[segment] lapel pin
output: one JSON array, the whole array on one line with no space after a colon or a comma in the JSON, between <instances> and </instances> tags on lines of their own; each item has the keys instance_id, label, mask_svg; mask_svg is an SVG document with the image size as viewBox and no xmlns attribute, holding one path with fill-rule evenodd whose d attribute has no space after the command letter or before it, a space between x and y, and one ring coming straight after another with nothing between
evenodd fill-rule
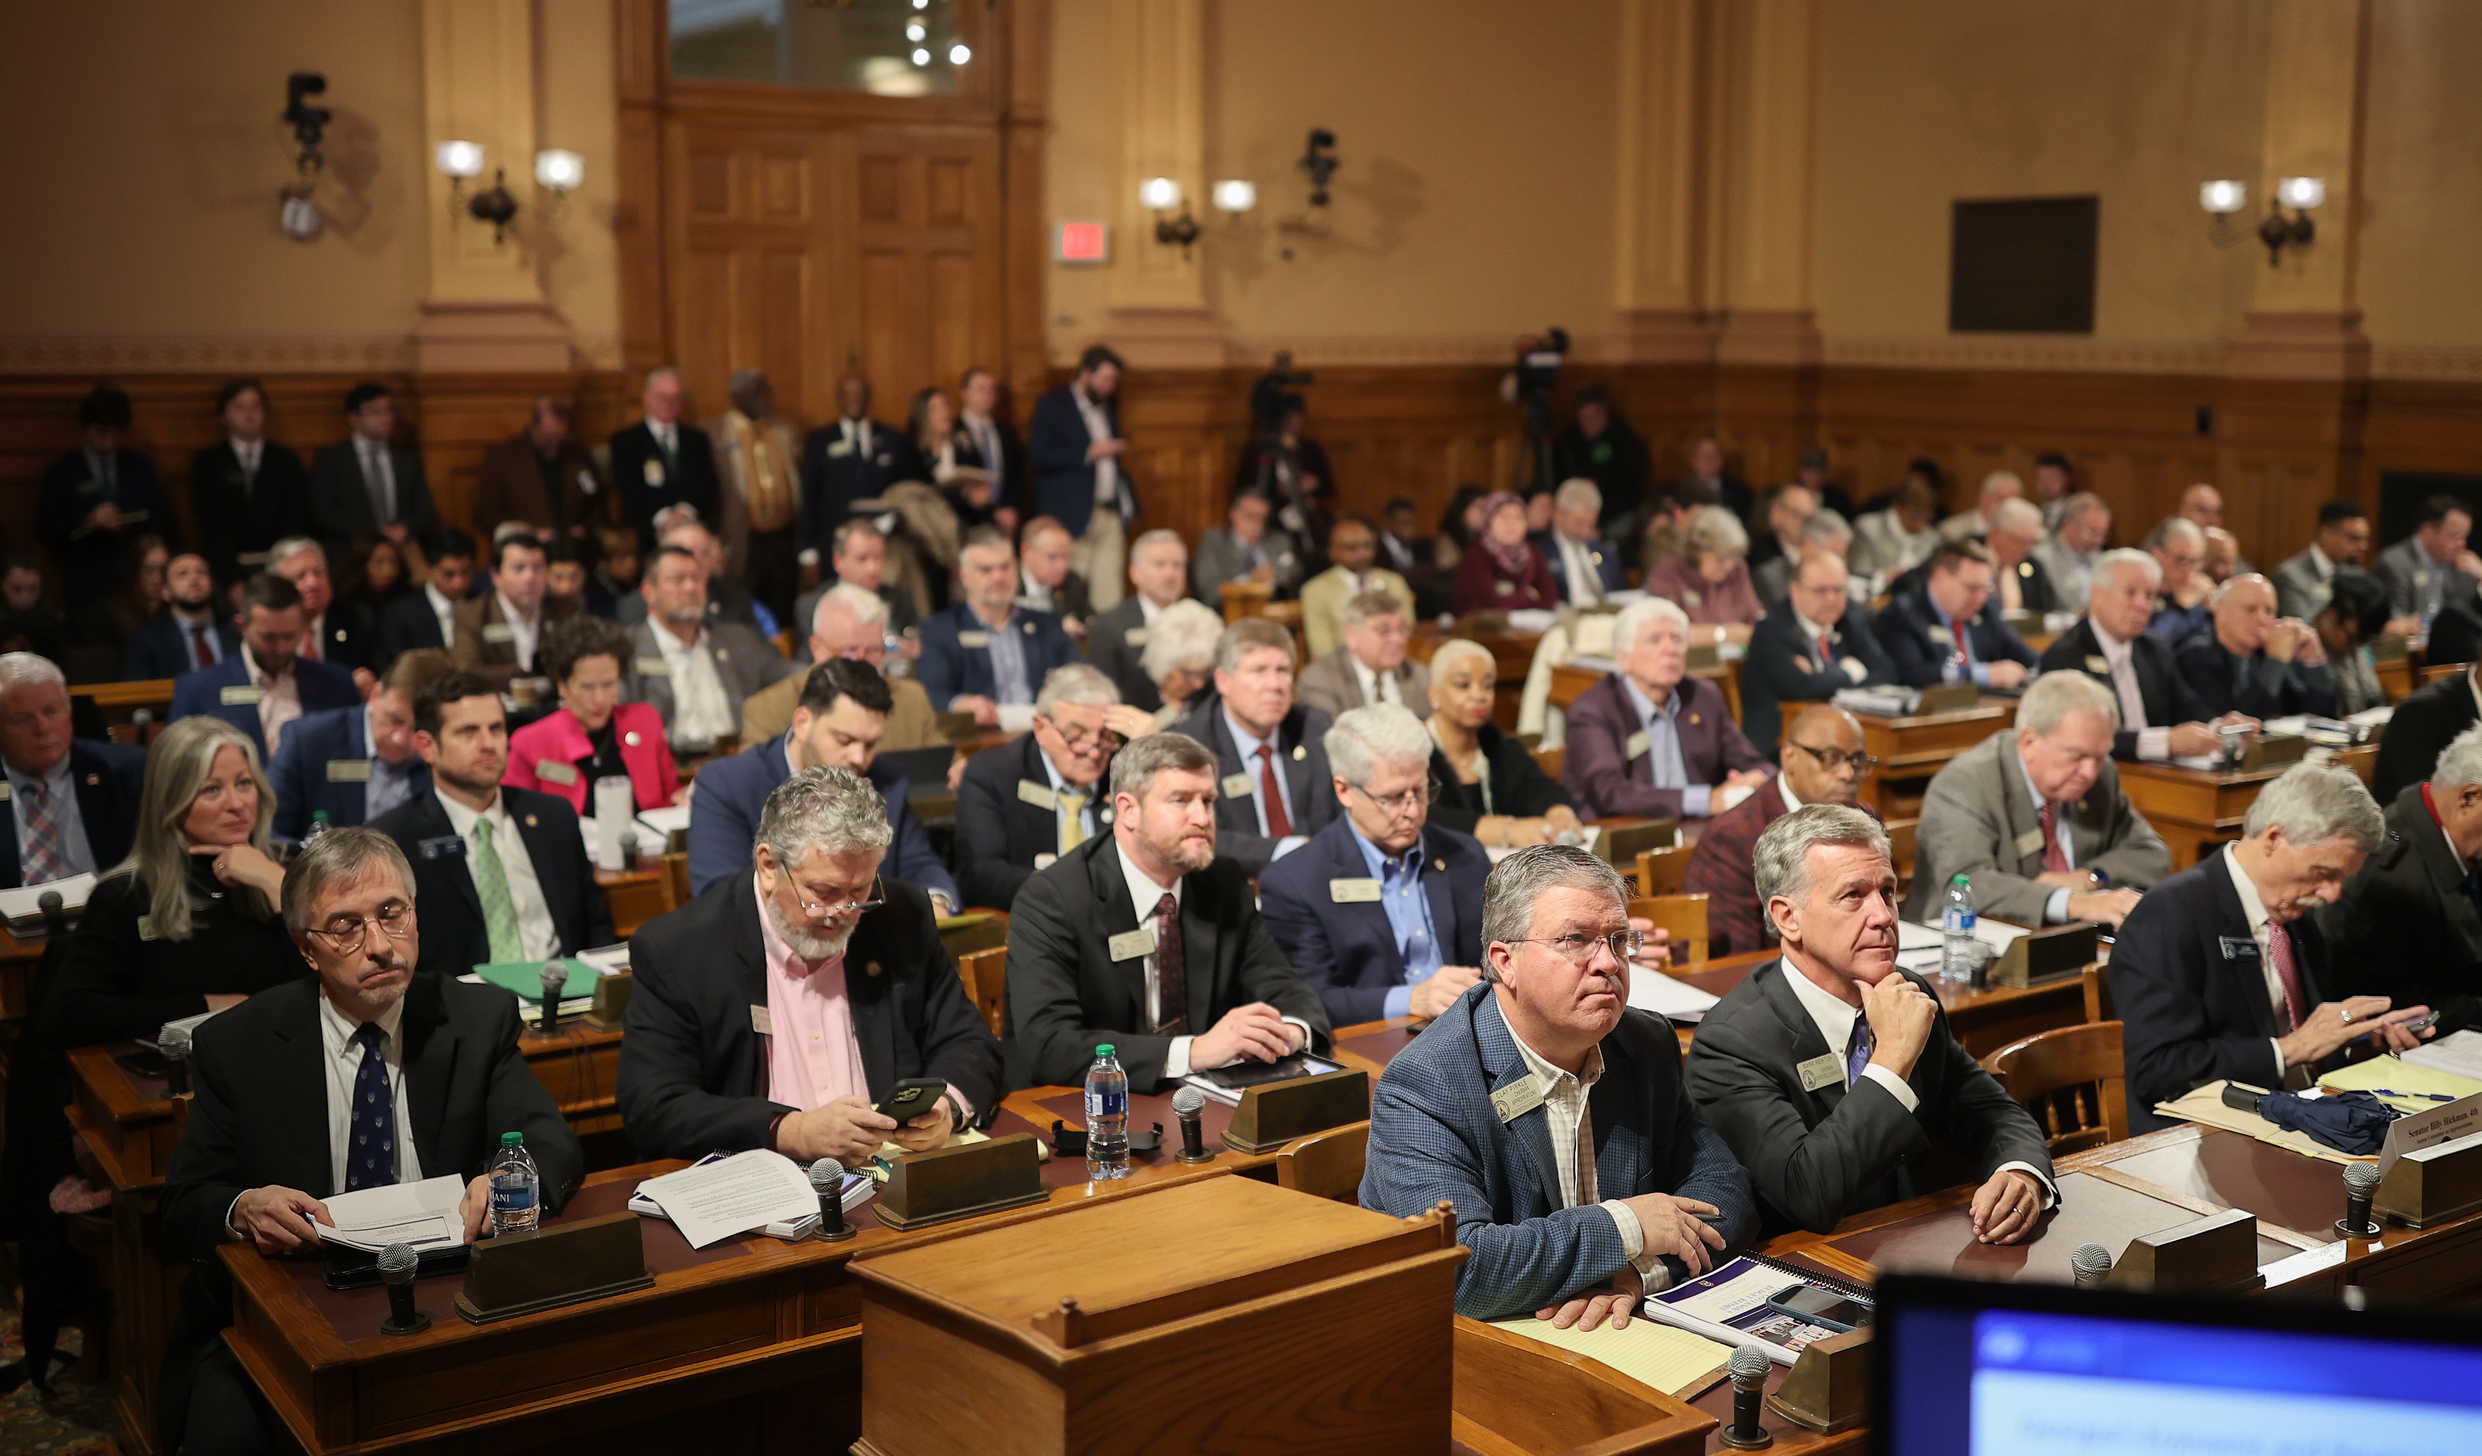
<instances>
[{"instance_id":1,"label":"lapel pin","mask_svg":"<svg viewBox=\"0 0 2482 1456\"><path fill-rule=\"evenodd\" d=\"M865 964L865 975L871 977L879 977L882 973L882 968L880 962L872 961Z\"/></svg>"},{"instance_id":2,"label":"lapel pin","mask_svg":"<svg viewBox=\"0 0 2482 1456\"><path fill-rule=\"evenodd\" d=\"M641 735L634 730L624 735L624 742L626 746L639 746L641 742Z\"/></svg>"},{"instance_id":3,"label":"lapel pin","mask_svg":"<svg viewBox=\"0 0 2482 1456\"><path fill-rule=\"evenodd\" d=\"M1435 858L1433 862L1433 867L1435 870L1444 871L1446 867L1444 858Z\"/></svg>"},{"instance_id":4,"label":"lapel pin","mask_svg":"<svg viewBox=\"0 0 2482 1456\"><path fill-rule=\"evenodd\" d=\"M538 827L537 817L534 814L530 813L525 816L525 824L530 828Z\"/></svg>"},{"instance_id":5,"label":"lapel pin","mask_svg":"<svg viewBox=\"0 0 2482 1456\"><path fill-rule=\"evenodd\" d=\"M1306 746L1296 745L1291 752L1291 757L1296 761L1303 761L1306 757Z\"/></svg>"},{"instance_id":6,"label":"lapel pin","mask_svg":"<svg viewBox=\"0 0 2482 1456\"><path fill-rule=\"evenodd\" d=\"M86 786L98 786L100 781L99 774L90 773L85 780Z\"/></svg>"},{"instance_id":7,"label":"lapel pin","mask_svg":"<svg viewBox=\"0 0 2482 1456\"><path fill-rule=\"evenodd\" d=\"M1700 717L1696 712L1689 715L1688 722L1693 726L1698 725L1701 721Z\"/></svg>"}]
</instances>

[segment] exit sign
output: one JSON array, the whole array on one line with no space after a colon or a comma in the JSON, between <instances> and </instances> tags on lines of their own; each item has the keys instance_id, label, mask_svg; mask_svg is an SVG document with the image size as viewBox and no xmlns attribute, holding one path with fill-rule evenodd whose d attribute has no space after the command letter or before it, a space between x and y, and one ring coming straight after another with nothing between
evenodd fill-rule
<instances>
[{"instance_id":1,"label":"exit sign","mask_svg":"<svg viewBox=\"0 0 2482 1456\"><path fill-rule=\"evenodd\" d=\"M1109 262L1109 237L1108 224L1101 221L1065 221L1057 224L1055 256L1057 262L1064 264L1099 265Z\"/></svg>"}]
</instances>

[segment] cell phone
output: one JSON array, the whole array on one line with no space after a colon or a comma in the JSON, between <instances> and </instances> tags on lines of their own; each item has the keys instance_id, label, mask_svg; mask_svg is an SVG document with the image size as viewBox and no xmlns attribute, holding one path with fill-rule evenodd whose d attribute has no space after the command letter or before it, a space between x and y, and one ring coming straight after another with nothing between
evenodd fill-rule
<instances>
[{"instance_id":1,"label":"cell phone","mask_svg":"<svg viewBox=\"0 0 2482 1456\"><path fill-rule=\"evenodd\" d=\"M877 1112L902 1124L932 1111L947 1090L947 1083L942 1078L905 1078L876 1107Z\"/></svg>"},{"instance_id":2,"label":"cell phone","mask_svg":"<svg viewBox=\"0 0 2482 1456\"><path fill-rule=\"evenodd\" d=\"M1777 1312L1840 1333L1871 1323L1875 1308L1869 1303L1803 1282L1788 1286L1766 1300L1767 1307Z\"/></svg>"},{"instance_id":3,"label":"cell phone","mask_svg":"<svg viewBox=\"0 0 2482 1456\"><path fill-rule=\"evenodd\" d=\"M2441 1011L2434 1009L2421 1016L2400 1024L2402 1030L2416 1034L2433 1026L2440 1020Z\"/></svg>"}]
</instances>

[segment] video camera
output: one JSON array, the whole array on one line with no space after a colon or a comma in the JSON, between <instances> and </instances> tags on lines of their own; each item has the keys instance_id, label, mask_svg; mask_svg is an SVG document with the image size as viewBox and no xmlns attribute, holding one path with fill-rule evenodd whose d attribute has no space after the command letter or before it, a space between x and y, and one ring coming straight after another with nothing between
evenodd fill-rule
<instances>
[{"instance_id":1,"label":"video camera","mask_svg":"<svg viewBox=\"0 0 2482 1456\"><path fill-rule=\"evenodd\" d=\"M1553 326L1539 336L1520 340L1514 375L1519 400L1544 399L1553 391L1570 345L1570 337L1564 328Z\"/></svg>"},{"instance_id":2,"label":"video camera","mask_svg":"<svg viewBox=\"0 0 2482 1456\"><path fill-rule=\"evenodd\" d=\"M1284 421L1288 414L1305 409L1304 397L1293 391L1314 382L1314 376L1307 371L1294 371L1290 351L1280 351L1275 355L1272 370L1253 383L1250 399L1252 415L1264 439L1272 443L1281 435Z\"/></svg>"}]
</instances>

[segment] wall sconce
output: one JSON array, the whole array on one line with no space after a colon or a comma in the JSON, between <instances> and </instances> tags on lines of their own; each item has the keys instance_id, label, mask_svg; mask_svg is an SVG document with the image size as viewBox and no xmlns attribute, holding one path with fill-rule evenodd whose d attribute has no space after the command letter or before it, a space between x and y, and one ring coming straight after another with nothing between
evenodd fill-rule
<instances>
[{"instance_id":1,"label":"wall sconce","mask_svg":"<svg viewBox=\"0 0 2482 1456\"><path fill-rule=\"evenodd\" d=\"M1228 179L1215 182L1210 198L1217 210L1234 215L1245 213L1255 208L1257 195L1254 183L1243 179Z\"/></svg>"},{"instance_id":2,"label":"wall sconce","mask_svg":"<svg viewBox=\"0 0 2482 1456\"><path fill-rule=\"evenodd\" d=\"M1201 231L1185 202L1182 188L1176 180L1166 177L1155 177L1142 181L1140 189L1140 204L1156 214L1155 237L1159 243L1180 245L1186 258ZM1176 208L1180 209L1177 217L1167 216Z\"/></svg>"},{"instance_id":3,"label":"wall sconce","mask_svg":"<svg viewBox=\"0 0 2482 1456\"><path fill-rule=\"evenodd\" d=\"M1309 131L1304 155L1295 165L1309 176L1312 188L1309 202L1314 208L1329 206L1329 182L1341 161L1334 154L1336 138L1333 132L1324 128L1313 128Z\"/></svg>"},{"instance_id":4,"label":"wall sconce","mask_svg":"<svg viewBox=\"0 0 2482 1456\"><path fill-rule=\"evenodd\" d=\"M2253 236L2268 249L2270 266L2277 266L2285 246L2308 246L2315 238L2315 225L2308 212L2323 204L2325 192L2324 178L2299 176L2279 179L2276 198L2267 216L2253 229L2243 229L2232 221L2246 206L2247 188L2238 180L2217 180L2200 184L2200 204L2215 220L2211 238L2219 246L2231 246Z\"/></svg>"},{"instance_id":5,"label":"wall sconce","mask_svg":"<svg viewBox=\"0 0 2482 1456\"><path fill-rule=\"evenodd\" d=\"M280 188L280 226L287 235L302 242L314 238L323 228L323 216L310 198L323 163L321 149L325 127L333 117L330 109L308 105L304 98L324 94L327 82L321 73L296 72L287 78L288 103L279 120L292 128L299 151L295 160L297 177Z\"/></svg>"}]
</instances>

